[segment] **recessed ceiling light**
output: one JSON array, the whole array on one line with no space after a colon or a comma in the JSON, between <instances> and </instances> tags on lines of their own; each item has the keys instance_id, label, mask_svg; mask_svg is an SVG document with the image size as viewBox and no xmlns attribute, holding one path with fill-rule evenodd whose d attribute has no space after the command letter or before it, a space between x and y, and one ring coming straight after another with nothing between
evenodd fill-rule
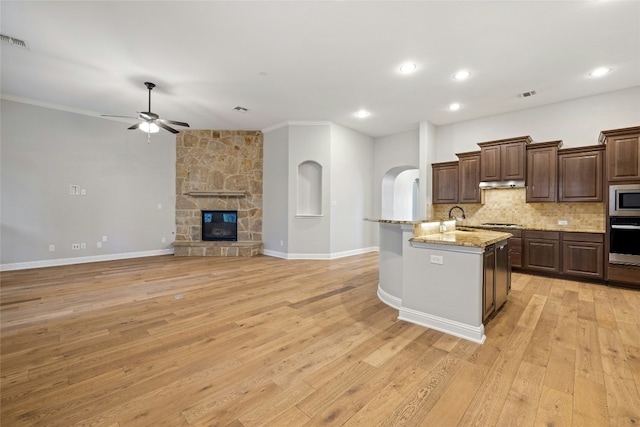
<instances>
[{"instance_id":1,"label":"recessed ceiling light","mask_svg":"<svg viewBox=\"0 0 640 427\"><path fill-rule=\"evenodd\" d=\"M460 109L461 107L462 106L458 103L453 103L449 105L449 109L452 111L456 111Z\"/></svg>"},{"instance_id":2,"label":"recessed ceiling light","mask_svg":"<svg viewBox=\"0 0 640 427\"><path fill-rule=\"evenodd\" d=\"M369 112L365 110L360 110L353 114L357 117L360 118L365 118L369 116L370 116L370 112Z\"/></svg>"},{"instance_id":3,"label":"recessed ceiling light","mask_svg":"<svg viewBox=\"0 0 640 427\"><path fill-rule=\"evenodd\" d=\"M462 71L458 71L454 76L454 79L459 80L463 80L469 77L470 76L470 72L466 70L460 70Z\"/></svg>"},{"instance_id":4,"label":"recessed ceiling light","mask_svg":"<svg viewBox=\"0 0 640 427\"><path fill-rule=\"evenodd\" d=\"M417 67L418 66L414 63L404 63L399 67L399 71L404 74L408 74L413 72L416 71Z\"/></svg>"},{"instance_id":5,"label":"recessed ceiling light","mask_svg":"<svg viewBox=\"0 0 640 427\"><path fill-rule=\"evenodd\" d=\"M607 74L611 71L611 69L606 67L600 67L595 69L589 73L589 76L594 77L599 77L603 76Z\"/></svg>"}]
</instances>

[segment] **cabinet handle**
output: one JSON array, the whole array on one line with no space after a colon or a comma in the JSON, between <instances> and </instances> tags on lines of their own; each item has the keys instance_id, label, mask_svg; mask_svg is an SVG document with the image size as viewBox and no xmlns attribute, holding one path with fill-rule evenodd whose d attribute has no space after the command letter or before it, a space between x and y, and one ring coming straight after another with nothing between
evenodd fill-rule
<instances>
[{"instance_id":1,"label":"cabinet handle","mask_svg":"<svg viewBox=\"0 0 640 427\"><path fill-rule=\"evenodd\" d=\"M612 225L611 228L614 229L620 229L633 230L640 229L640 226L628 225Z\"/></svg>"}]
</instances>

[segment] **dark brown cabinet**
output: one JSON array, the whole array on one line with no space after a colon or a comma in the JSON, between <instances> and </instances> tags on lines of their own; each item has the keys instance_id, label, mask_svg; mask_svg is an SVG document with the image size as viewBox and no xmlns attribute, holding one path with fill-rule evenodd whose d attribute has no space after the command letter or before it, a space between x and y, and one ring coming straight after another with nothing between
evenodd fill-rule
<instances>
[{"instance_id":1,"label":"dark brown cabinet","mask_svg":"<svg viewBox=\"0 0 640 427\"><path fill-rule=\"evenodd\" d=\"M523 268L528 270L555 273L560 273L560 232L548 231L542 231L524 230L524 257Z\"/></svg>"},{"instance_id":2,"label":"dark brown cabinet","mask_svg":"<svg viewBox=\"0 0 640 427\"><path fill-rule=\"evenodd\" d=\"M640 267L631 265L609 264L608 269L607 279L611 282L623 284L627 287L632 287L640 290Z\"/></svg>"},{"instance_id":3,"label":"dark brown cabinet","mask_svg":"<svg viewBox=\"0 0 640 427\"><path fill-rule=\"evenodd\" d=\"M601 145L558 150L558 202L603 202L603 191L604 151L605 147Z\"/></svg>"},{"instance_id":4,"label":"dark brown cabinet","mask_svg":"<svg viewBox=\"0 0 640 427\"><path fill-rule=\"evenodd\" d=\"M467 203L482 203L482 193L479 187L480 179L480 151L455 154L460 158L458 163L459 179L459 187L458 202L462 204Z\"/></svg>"},{"instance_id":5,"label":"dark brown cabinet","mask_svg":"<svg viewBox=\"0 0 640 427\"><path fill-rule=\"evenodd\" d=\"M551 142L531 144L526 147L527 156L526 203L541 202L555 202L557 199L557 152L563 141L551 141Z\"/></svg>"},{"instance_id":6,"label":"dark brown cabinet","mask_svg":"<svg viewBox=\"0 0 640 427\"><path fill-rule=\"evenodd\" d=\"M432 204L453 204L458 203L458 162L447 162L443 163L432 163Z\"/></svg>"},{"instance_id":7,"label":"dark brown cabinet","mask_svg":"<svg viewBox=\"0 0 640 427\"><path fill-rule=\"evenodd\" d=\"M518 268L522 267L522 230L506 230L514 236L509 239L509 254L510 266Z\"/></svg>"},{"instance_id":8,"label":"dark brown cabinet","mask_svg":"<svg viewBox=\"0 0 640 427\"><path fill-rule=\"evenodd\" d=\"M600 142L606 144L607 167L608 179L611 182L635 181L640 180L640 126L628 128L618 129L601 132L600 138Z\"/></svg>"},{"instance_id":9,"label":"dark brown cabinet","mask_svg":"<svg viewBox=\"0 0 640 427\"><path fill-rule=\"evenodd\" d=\"M525 145L531 143L531 138L527 136L479 143L478 144L481 148L481 181L493 181L524 180L526 175L525 150Z\"/></svg>"},{"instance_id":10,"label":"dark brown cabinet","mask_svg":"<svg viewBox=\"0 0 640 427\"><path fill-rule=\"evenodd\" d=\"M586 233L564 232L562 238L562 273L573 276L601 279L604 277L604 259L603 255L604 249L604 235L599 233Z\"/></svg>"},{"instance_id":11,"label":"dark brown cabinet","mask_svg":"<svg viewBox=\"0 0 640 427\"><path fill-rule=\"evenodd\" d=\"M483 322L496 311L506 302L511 283L511 273L509 263L509 250L508 243L506 240L486 247L483 260Z\"/></svg>"},{"instance_id":12,"label":"dark brown cabinet","mask_svg":"<svg viewBox=\"0 0 640 427\"><path fill-rule=\"evenodd\" d=\"M495 262L496 258L495 253L495 247L492 245L485 249L484 255L483 282L483 321L487 319L495 310Z\"/></svg>"}]
</instances>

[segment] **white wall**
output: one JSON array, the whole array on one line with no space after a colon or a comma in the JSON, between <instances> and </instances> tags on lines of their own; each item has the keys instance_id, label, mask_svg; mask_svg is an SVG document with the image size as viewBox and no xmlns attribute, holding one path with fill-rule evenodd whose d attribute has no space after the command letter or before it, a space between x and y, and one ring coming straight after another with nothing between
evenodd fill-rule
<instances>
[{"instance_id":1,"label":"white wall","mask_svg":"<svg viewBox=\"0 0 640 427\"><path fill-rule=\"evenodd\" d=\"M304 254L330 254L330 200L329 196L331 168L330 139L331 135L329 122L318 122L305 124L293 124L288 127L289 132L288 136L289 142L288 187L289 195L287 216L289 221L289 240L288 253L295 257L300 257ZM315 217L304 217L296 216L297 204L297 173L299 164L309 160L315 161L322 166L322 215Z\"/></svg>"},{"instance_id":2,"label":"white wall","mask_svg":"<svg viewBox=\"0 0 640 427\"><path fill-rule=\"evenodd\" d=\"M435 162L452 161L458 160L454 153L480 150L476 143L487 141L529 135L536 142L563 140L563 148L593 145L597 145L600 131L640 125L640 86L614 92L494 116L437 127L437 149Z\"/></svg>"},{"instance_id":3,"label":"white wall","mask_svg":"<svg viewBox=\"0 0 640 427\"><path fill-rule=\"evenodd\" d=\"M383 179L386 173L393 169L404 168L419 169L419 130L413 130L374 139L374 146L373 197L373 208L372 217L377 218L382 218L382 202L381 198L382 192Z\"/></svg>"},{"instance_id":4,"label":"white wall","mask_svg":"<svg viewBox=\"0 0 640 427\"><path fill-rule=\"evenodd\" d=\"M289 146L288 135L288 128L284 126L264 133L263 160L263 239L265 253L273 252L282 253L288 252L288 204L289 196L288 181L289 171L288 150Z\"/></svg>"},{"instance_id":5,"label":"white wall","mask_svg":"<svg viewBox=\"0 0 640 427\"><path fill-rule=\"evenodd\" d=\"M330 197L332 206L330 208L331 230L331 252L332 256L360 250L373 246L373 230L372 223L363 221L364 217L370 217L373 210L373 197L374 191L379 191L379 187L373 184L374 143L373 138L336 124L331 124L331 182Z\"/></svg>"},{"instance_id":6,"label":"white wall","mask_svg":"<svg viewBox=\"0 0 640 427\"><path fill-rule=\"evenodd\" d=\"M1 142L1 247L0 260L3 269L11 269L73 263L85 261L171 253L175 230L175 137L167 132L153 134L149 145L146 134L128 129L125 123L3 99L1 103L2 113ZM85 196L71 196L68 189L72 183L87 191ZM72 243L86 243L86 249L78 251L71 250ZM55 245L55 252L49 252L49 245ZM108 240L97 247L103 236ZM167 243L160 243L163 236Z\"/></svg>"}]
</instances>

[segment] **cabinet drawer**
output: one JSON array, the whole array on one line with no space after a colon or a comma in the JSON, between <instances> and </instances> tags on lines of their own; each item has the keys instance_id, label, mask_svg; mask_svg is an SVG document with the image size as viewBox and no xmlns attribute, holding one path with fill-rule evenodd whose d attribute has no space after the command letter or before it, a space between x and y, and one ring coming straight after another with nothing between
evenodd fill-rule
<instances>
[{"instance_id":1,"label":"cabinet drawer","mask_svg":"<svg viewBox=\"0 0 640 427\"><path fill-rule=\"evenodd\" d=\"M608 273L608 280L610 281L619 282L640 286L640 267L629 266L623 265L609 264Z\"/></svg>"},{"instance_id":2,"label":"cabinet drawer","mask_svg":"<svg viewBox=\"0 0 640 427\"><path fill-rule=\"evenodd\" d=\"M563 240L566 241L589 242L604 243L604 234L600 233L594 233L572 232L563 232Z\"/></svg>"},{"instance_id":3,"label":"cabinet drawer","mask_svg":"<svg viewBox=\"0 0 640 427\"><path fill-rule=\"evenodd\" d=\"M524 230L524 237L528 239L538 239L559 240L560 238L560 232L552 231L542 231L528 230Z\"/></svg>"}]
</instances>

